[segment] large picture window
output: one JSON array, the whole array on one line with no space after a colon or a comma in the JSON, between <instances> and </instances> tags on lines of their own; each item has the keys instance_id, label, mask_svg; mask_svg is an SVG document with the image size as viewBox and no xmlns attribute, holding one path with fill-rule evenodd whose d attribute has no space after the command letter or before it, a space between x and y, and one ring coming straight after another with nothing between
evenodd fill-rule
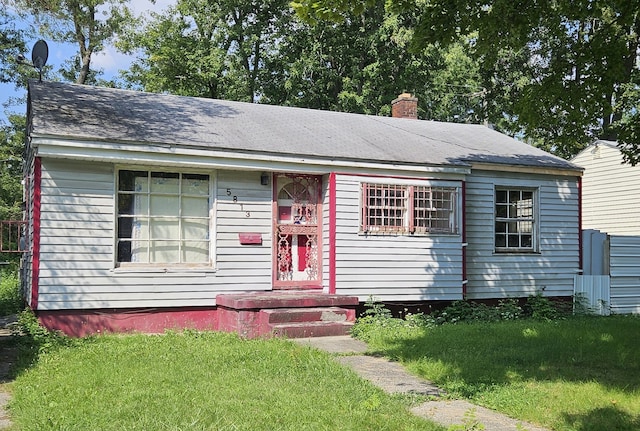
<instances>
[{"instance_id":1,"label":"large picture window","mask_svg":"<svg viewBox=\"0 0 640 431\"><path fill-rule=\"evenodd\" d=\"M457 187L442 187L403 185L374 184L362 183L362 204L361 231L370 234L458 234L457 217Z\"/></svg>"},{"instance_id":2,"label":"large picture window","mask_svg":"<svg viewBox=\"0 0 640 431\"><path fill-rule=\"evenodd\" d=\"M536 211L535 204L535 191L528 189L506 188L500 188L495 190L495 247L496 251L508 252L512 251L519 252L532 252L536 250L536 228L535 217Z\"/></svg>"},{"instance_id":3,"label":"large picture window","mask_svg":"<svg viewBox=\"0 0 640 431\"><path fill-rule=\"evenodd\" d=\"M208 175L187 173L121 170L118 175L117 222L117 263L209 265L210 235L210 179Z\"/></svg>"}]
</instances>

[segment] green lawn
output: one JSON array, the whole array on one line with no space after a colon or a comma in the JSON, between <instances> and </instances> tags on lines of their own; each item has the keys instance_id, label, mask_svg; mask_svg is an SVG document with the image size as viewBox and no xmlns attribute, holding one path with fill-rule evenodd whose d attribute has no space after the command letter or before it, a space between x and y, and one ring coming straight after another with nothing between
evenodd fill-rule
<instances>
[{"instance_id":1,"label":"green lawn","mask_svg":"<svg viewBox=\"0 0 640 431\"><path fill-rule=\"evenodd\" d=\"M111 335L76 341L61 347L51 347L18 375L11 388L13 395L10 412L18 430L150 430L440 430L444 429L408 413L409 399L389 396L368 382L361 380L350 370L340 366L327 354L283 340L242 340L231 334L186 332L152 336L142 335Z\"/></svg>"},{"instance_id":2,"label":"green lawn","mask_svg":"<svg viewBox=\"0 0 640 431\"><path fill-rule=\"evenodd\" d=\"M492 323L452 324L428 328L378 324L362 330L362 335L374 351L400 361L415 373L435 382L457 398L465 398L523 420L541 424L556 430L592 431L615 430L640 430L640 318L628 316L614 316L605 318L579 317L549 322L525 320Z\"/></svg>"},{"instance_id":3,"label":"green lawn","mask_svg":"<svg viewBox=\"0 0 640 431\"><path fill-rule=\"evenodd\" d=\"M161 335L108 335L79 340L59 339L45 334L32 322L24 327L35 337L27 353L41 352L25 363L11 387L13 398L9 410L18 430L422 430L441 430L445 429L408 413L408 406L422 399L388 395L336 363L330 355L283 340L243 340L231 334L186 332ZM605 318L577 317L553 321L519 320L491 323L468 323L434 326L388 318L357 325L357 334L368 342L372 351L402 362L413 372L437 383L454 398L465 398L517 418L560 431L640 430L640 317L614 316Z\"/></svg>"}]
</instances>

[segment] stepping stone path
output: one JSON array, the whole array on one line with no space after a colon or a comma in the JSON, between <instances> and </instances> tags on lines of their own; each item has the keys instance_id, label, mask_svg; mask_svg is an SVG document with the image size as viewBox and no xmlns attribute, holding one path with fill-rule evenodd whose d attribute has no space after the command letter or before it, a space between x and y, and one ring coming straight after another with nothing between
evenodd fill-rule
<instances>
[{"instance_id":1,"label":"stepping stone path","mask_svg":"<svg viewBox=\"0 0 640 431\"><path fill-rule=\"evenodd\" d=\"M550 431L544 428L508 417L498 412L475 405L465 400L449 400L437 399L446 394L430 382L408 373L403 366L396 362L392 362L384 358L364 355L368 349L366 343L346 336L297 339L291 340L301 344L310 346L334 354L337 361L351 368L363 378L368 380L385 391L392 394L400 393L426 395L435 398L411 409L411 413L450 428L457 429L472 422L483 426L485 431Z\"/></svg>"}]
</instances>

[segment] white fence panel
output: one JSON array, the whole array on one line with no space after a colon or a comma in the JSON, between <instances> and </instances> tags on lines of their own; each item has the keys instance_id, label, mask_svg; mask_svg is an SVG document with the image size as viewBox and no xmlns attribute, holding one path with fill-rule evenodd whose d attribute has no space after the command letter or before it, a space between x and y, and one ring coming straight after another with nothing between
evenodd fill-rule
<instances>
[{"instance_id":1,"label":"white fence panel","mask_svg":"<svg viewBox=\"0 0 640 431\"><path fill-rule=\"evenodd\" d=\"M610 277L606 275L576 275L574 282L574 295L581 296L589 310L594 313L600 315L610 315Z\"/></svg>"},{"instance_id":2,"label":"white fence panel","mask_svg":"<svg viewBox=\"0 0 640 431\"><path fill-rule=\"evenodd\" d=\"M640 236L631 236L611 235L609 238L610 247L609 252L611 283L611 312L622 314L631 313L640 313Z\"/></svg>"}]
</instances>

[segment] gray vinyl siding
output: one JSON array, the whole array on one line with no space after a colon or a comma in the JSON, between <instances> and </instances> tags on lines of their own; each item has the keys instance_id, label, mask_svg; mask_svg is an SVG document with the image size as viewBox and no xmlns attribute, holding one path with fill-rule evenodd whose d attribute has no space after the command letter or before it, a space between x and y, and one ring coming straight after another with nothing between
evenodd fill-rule
<instances>
[{"instance_id":1,"label":"gray vinyl siding","mask_svg":"<svg viewBox=\"0 0 640 431\"><path fill-rule=\"evenodd\" d=\"M585 169L582 181L583 199L583 228L600 230L614 235L640 235L640 219L638 215L640 211L640 166L633 166L626 164L622 164L622 156L618 148L605 144L596 146L589 146L572 161Z\"/></svg>"},{"instance_id":2,"label":"gray vinyl siding","mask_svg":"<svg viewBox=\"0 0 640 431\"><path fill-rule=\"evenodd\" d=\"M41 235L38 310L153 307L206 306L215 305L215 298L218 293L233 291L271 289L271 188L260 184L260 173L218 171L216 180L218 201L213 207L214 222L217 246L215 267L208 270L187 270L168 267L164 270L152 269L115 268L114 253L115 200L114 167L108 164L70 163L53 160L43 160L42 167ZM239 245L238 232L260 232L264 243L260 246ZM237 195L237 203L231 200Z\"/></svg>"},{"instance_id":3,"label":"gray vinyl siding","mask_svg":"<svg viewBox=\"0 0 640 431\"><path fill-rule=\"evenodd\" d=\"M577 178L475 171L467 178L466 187L467 259L467 298L472 299L485 299L515 297L522 297L541 292L546 296L571 296L573 291L573 278L579 268L579 207ZM494 249L494 191L496 186L536 189L536 221L538 233L538 249L536 253L496 253Z\"/></svg>"},{"instance_id":4,"label":"gray vinyl siding","mask_svg":"<svg viewBox=\"0 0 640 431\"><path fill-rule=\"evenodd\" d=\"M106 165L66 162L42 159L39 272L38 285L38 309L90 308L89 304L103 303L111 288L109 281L113 264L114 233L114 192L113 167Z\"/></svg>"},{"instance_id":5,"label":"gray vinyl siding","mask_svg":"<svg viewBox=\"0 0 640 431\"><path fill-rule=\"evenodd\" d=\"M336 187L337 212L336 217L336 293L357 296L363 302L371 297L381 301L402 301L453 300L462 298L462 246L461 235L410 236L406 235L359 235L360 209L360 182L367 182L367 178L342 175L338 175ZM389 179L389 183L393 183L394 179Z\"/></svg>"},{"instance_id":6,"label":"gray vinyl siding","mask_svg":"<svg viewBox=\"0 0 640 431\"><path fill-rule=\"evenodd\" d=\"M215 225L216 229L216 249L217 271L215 275L216 290L232 291L263 290L270 290L272 285L272 189L271 184L264 186L260 183L260 172L219 171L217 175L217 204ZM239 233L261 233L262 237L262 245L239 245ZM237 196L237 202L233 202L233 196Z\"/></svg>"}]
</instances>

